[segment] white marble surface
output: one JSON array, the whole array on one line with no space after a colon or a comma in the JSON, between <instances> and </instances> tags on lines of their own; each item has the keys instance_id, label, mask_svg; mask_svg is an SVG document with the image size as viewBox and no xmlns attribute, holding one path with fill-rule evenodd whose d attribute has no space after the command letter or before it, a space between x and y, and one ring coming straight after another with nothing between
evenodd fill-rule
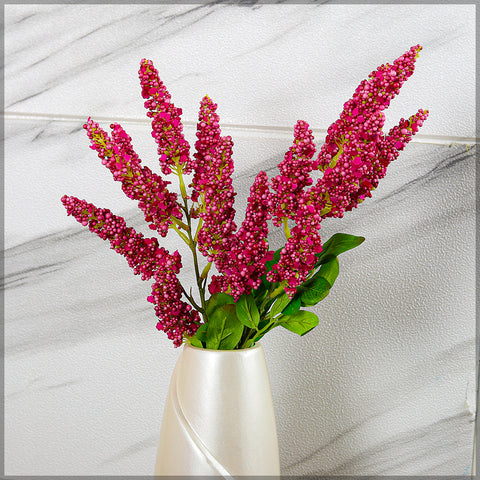
<instances>
[{"instance_id":1,"label":"white marble surface","mask_svg":"<svg viewBox=\"0 0 480 480\"><path fill-rule=\"evenodd\" d=\"M225 133L233 135L239 215L255 173L262 168L271 175L290 143L292 126L299 117L311 122L318 142L360 80L379 64L392 60L416 42L424 46L416 71L387 113L390 124L424 106L432 112L419 142L408 145L372 198L341 220L331 220L323 225L324 239L339 230L367 237L365 244L341 258L341 273L333 292L316 310L323 322L304 339L277 328L264 339L276 410L283 475L470 475L472 471L473 429L475 414L475 199L474 195L475 147L444 144L474 135L474 5L208 5L7 5L5 10L6 80L5 213L5 475L151 475L166 389L178 354L163 334L156 332L154 311L146 300L150 286L133 275L124 260L65 214L59 200L64 193L76 195L125 215L130 224L142 230L142 216L90 150L81 123L89 115L122 121L144 162L155 168L155 147L144 118L137 80L138 61L145 56L154 60L187 121L194 122L199 98L207 92L218 102ZM163 243L172 250L178 242L170 235ZM192 267L186 260L183 275L188 278ZM274 233L271 244L279 244L280 237Z\"/></svg>"},{"instance_id":2,"label":"white marble surface","mask_svg":"<svg viewBox=\"0 0 480 480\"><path fill-rule=\"evenodd\" d=\"M336 118L358 83L380 64L393 61L417 42L425 47L418 62L420 68L402 89L402 94L389 109L389 121L393 124L399 117L412 115L421 107L430 108L431 117L421 134L474 136L475 56L475 5L307 5L303 4L239 6L213 3L190 5L7 5L5 13L6 109L10 112L29 112L54 114L77 113L83 116L144 117L143 105L138 96L137 72L141 58L152 58L177 102L183 106L185 120L195 121L200 100L206 92L220 105L224 123L291 126L301 117L317 128L327 128Z\"/></svg>"}]
</instances>

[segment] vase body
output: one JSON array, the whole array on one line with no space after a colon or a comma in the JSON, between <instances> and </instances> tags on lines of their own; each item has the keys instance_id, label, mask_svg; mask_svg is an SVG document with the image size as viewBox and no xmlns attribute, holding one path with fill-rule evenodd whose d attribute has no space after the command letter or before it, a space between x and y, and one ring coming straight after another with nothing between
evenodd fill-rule
<instances>
[{"instance_id":1,"label":"vase body","mask_svg":"<svg viewBox=\"0 0 480 480\"><path fill-rule=\"evenodd\" d=\"M250 349L228 351L200 349L185 344L174 369L166 402L158 447L155 475L213 475L226 477L245 475L280 475L275 417L268 374L262 345L258 344Z\"/></svg>"}]
</instances>

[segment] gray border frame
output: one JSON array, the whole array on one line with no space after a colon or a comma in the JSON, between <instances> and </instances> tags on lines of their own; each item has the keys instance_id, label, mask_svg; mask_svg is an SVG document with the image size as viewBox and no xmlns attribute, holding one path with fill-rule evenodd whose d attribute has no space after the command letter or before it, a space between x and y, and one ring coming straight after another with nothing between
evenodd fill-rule
<instances>
[{"instance_id":1,"label":"gray border frame","mask_svg":"<svg viewBox=\"0 0 480 480\"><path fill-rule=\"evenodd\" d=\"M0 21L2 33L0 40L0 49L3 67L5 47L4 38L4 17L6 5L25 4L57 4L61 5L78 4L129 4L133 3L152 4L192 4L207 5L225 4L250 6L268 4L327 4L331 5L342 4L447 4L470 5L479 6L477 0L463 1L407 0L396 2L388 0L365 1L355 0L214 0L207 1L197 0L142 0L138 2L132 2L128 0L121 0L116 2L87 0L79 1L72 0L66 1L39 0L34 1L11 0L2 3L2 8L0 12ZM4 167L5 152L4 147L5 132L4 127L4 116L0 115L0 140L1 144L0 173L0 218L2 226L0 234L0 246L2 253L0 257L0 270L2 277L2 285L0 297L0 308L2 313L0 355L1 361L0 376L2 396L0 400L0 413L2 420L0 427L0 478L5 479L39 480L56 479L69 479L82 480L99 478L103 480L138 480L143 479L148 480L170 478L159 476L106 476L102 475L88 476L5 476L4 447L5 442L4 429L4 324L4 292L3 288L4 270ZM278 477L258 476L248 476L234 477L248 480L266 479L341 480L410 480L418 478L429 480L463 480L467 478L479 478L477 453L478 447L476 440L479 436L479 422L476 414L475 421L475 436L473 457L475 466L476 475L444 476L323 476L291 476L287 475ZM476 189L476 282L477 286L480 270L480 237L479 233L480 189L480 154L477 147L476 152L476 176L477 180ZM480 308L480 293L477 287L476 294L476 354L477 376L476 394L477 400L477 413L480 399L479 391L480 377ZM478 145L480 136L479 131L480 90L478 82L480 67L477 60L476 69L477 86L476 95L476 136ZM222 477L202 476L178 476L176 480L187 480L191 478L207 480L217 480ZM4 113L4 68L2 69L0 103ZM480 33L476 30L475 48L478 53ZM476 25L480 26L479 8L475 8Z\"/></svg>"}]
</instances>

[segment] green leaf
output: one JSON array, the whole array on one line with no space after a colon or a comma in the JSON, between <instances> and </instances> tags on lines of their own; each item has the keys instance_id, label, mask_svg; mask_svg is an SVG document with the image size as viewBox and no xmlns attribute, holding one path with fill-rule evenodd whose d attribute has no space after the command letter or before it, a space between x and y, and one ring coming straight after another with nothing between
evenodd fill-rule
<instances>
[{"instance_id":1,"label":"green leaf","mask_svg":"<svg viewBox=\"0 0 480 480\"><path fill-rule=\"evenodd\" d=\"M206 348L211 349L218 350L223 337L227 317L227 313L220 306L212 313L209 319L207 324L206 337Z\"/></svg>"},{"instance_id":2,"label":"green leaf","mask_svg":"<svg viewBox=\"0 0 480 480\"><path fill-rule=\"evenodd\" d=\"M330 290L330 285L326 279L320 276L316 277L316 279L314 275L311 280L313 280L312 283L305 287L302 292L299 299L302 306L313 306L325 298L328 294Z\"/></svg>"},{"instance_id":3,"label":"green leaf","mask_svg":"<svg viewBox=\"0 0 480 480\"><path fill-rule=\"evenodd\" d=\"M202 343L196 336L192 336L194 337L191 337L190 342L191 345L198 348L204 348Z\"/></svg>"},{"instance_id":4,"label":"green leaf","mask_svg":"<svg viewBox=\"0 0 480 480\"><path fill-rule=\"evenodd\" d=\"M207 324L206 335L206 348L218 350L229 350L234 348L241 339L243 331L243 326L239 321L236 315L235 306L231 304L227 304L217 308L211 316Z\"/></svg>"},{"instance_id":5,"label":"green leaf","mask_svg":"<svg viewBox=\"0 0 480 480\"><path fill-rule=\"evenodd\" d=\"M224 307L220 307L227 313L222 339L219 346L219 350L233 350L241 340L244 328L244 326L239 320L236 314L234 305L225 305Z\"/></svg>"},{"instance_id":6,"label":"green leaf","mask_svg":"<svg viewBox=\"0 0 480 480\"><path fill-rule=\"evenodd\" d=\"M235 302L234 298L230 295L220 292L214 294L209 298L207 302L206 309L207 318L210 319L211 314L212 315L216 308L229 304L234 304Z\"/></svg>"},{"instance_id":7,"label":"green leaf","mask_svg":"<svg viewBox=\"0 0 480 480\"><path fill-rule=\"evenodd\" d=\"M273 305L271 310L270 311L270 317L273 318L284 310L287 305L291 302L291 300L285 292L284 292L277 297L276 298L275 302Z\"/></svg>"},{"instance_id":8,"label":"green leaf","mask_svg":"<svg viewBox=\"0 0 480 480\"><path fill-rule=\"evenodd\" d=\"M339 261L337 257L336 257L324 264L323 264L319 270L314 276L313 279L317 275L324 278L330 285L330 289L333 286L335 281L338 276L339 272Z\"/></svg>"},{"instance_id":9,"label":"green leaf","mask_svg":"<svg viewBox=\"0 0 480 480\"><path fill-rule=\"evenodd\" d=\"M301 286L301 302L302 306L312 306L317 304L327 296L335 281L339 273L339 262L336 256L332 260L322 265L315 275Z\"/></svg>"},{"instance_id":10,"label":"green leaf","mask_svg":"<svg viewBox=\"0 0 480 480\"><path fill-rule=\"evenodd\" d=\"M283 317L284 319L279 324L288 330L301 336L306 334L319 324L319 320L317 316L313 313L305 310L301 310L293 315Z\"/></svg>"},{"instance_id":11,"label":"green leaf","mask_svg":"<svg viewBox=\"0 0 480 480\"><path fill-rule=\"evenodd\" d=\"M200 325L192 339L195 338L199 340L201 342L205 342L206 340L206 336L207 324L203 323L205 324Z\"/></svg>"},{"instance_id":12,"label":"green leaf","mask_svg":"<svg viewBox=\"0 0 480 480\"><path fill-rule=\"evenodd\" d=\"M327 263L335 257L343 253L360 245L366 238L348 234L340 233L335 233L328 241L324 243L322 252L321 252L316 255L318 260L315 266L315 268L322 264Z\"/></svg>"},{"instance_id":13,"label":"green leaf","mask_svg":"<svg viewBox=\"0 0 480 480\"><path fill-rule=\"evenodd\" d=\"M236 313L241 323L249 328L256 329L258 326L260 319L260 315L254 297L251 295L242 295L236 303Z\"/></svg>"},{"instance_id":14,"label":"green leaf","mask_svg":"<svg viewBox=\"0 0 480 480\"><path fill-rule=\"evenodd\" d=\"M282 313L283 315L287 315L287 316L296 314L299 310L301 305L301 301L300 294L297 293L294 297L283 310Z\"/></svg>"}]
</instances>

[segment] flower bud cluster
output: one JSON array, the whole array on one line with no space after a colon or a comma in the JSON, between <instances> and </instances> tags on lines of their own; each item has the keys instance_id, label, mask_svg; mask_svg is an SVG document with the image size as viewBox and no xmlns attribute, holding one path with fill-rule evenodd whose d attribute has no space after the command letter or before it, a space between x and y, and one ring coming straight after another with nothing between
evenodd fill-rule
<instances>
[{"instance_id":1,"label":"flower bud cluster","mask_svg":"<svg viewBox=\"0 0 480 480\"><path fill-rule=\"evenodd\" d=\"M295 222L295 226L291 229L291 233L284 247L281 251L280 260L267 275L267 279L272 282L286 281L287 285L285 291L292 298L298 286L304 282L316 261L315 254L322 252L322 244L319 231L322 219L320 212L326 207L326 190L320 186L316 185L305 191L299 193Z\"/></svg>"},{"instance_id":2,"label":"flower bud cluster","mask_svg":"<svg viewBox=\"0 0 480 480\"><path fill-rule=\"evenodd\" d=\"M281 226L283 219L296 219L299 198L305 187L311 185L313 181L309 174L313 170L318 166L318 163L312 159L316 150L313 135L311 130L306 122L299 120L294 128L294 142L292 146L285 155L284 159L278 166L280 174L271 179L272 189L276 192L272 196L272 203L273 209L272 214L274 226Z\"/></svg>"},{"instance_id":3,"label":"flower bud cluster","mask_svg":"<svg viewBox=\"0 0 480 480\"><path fill-rule=\"evenodd\" d=\"M203 255L207 256L209 261L216 263L217 268L221 268L222 259L229 250L233 234L237 228L234 221L235 211L233 207L235 194L233 188L231 176L233 172L232 150L233 144L230 136L222 137L219 125L219 117L216 111L217 105L206 95L201 101L197 129L196 153L194 155L195 161L195 173L193 177L191 186L195 192L194 197L199 200L199 215L202 220L202 225L198 234L198 246Z\"/></svg>"},{"instance_id":4,"label":"flower bud cluster","mask_svg":"<svg viewBox=\"0 0 480 480\"><path fill-rule=\"evenodd\" d=\"M385 136L382 131L385 120L384 110L413 72L415 61L421 48L418 44L400 57L391 65L387 64L379 67L369 75L369 80L362 81L350 100L346 102L338 120L329 127L325 143L315 161L307 162L311 158L307 155L304 173L319 168L324 174L311 188L297 192L296 197L281 196L282 186L294 187L291 173L277 176L272 183L277 192L274 222L279 225L281 217L294 218L296 225L282 250L280 260L268 275L269 281L284 281L288 283L286 290L291 297L295 292L297 286L304 281L316 261L315 254L321 251L322 247L319 231L321 222L325 217L342 217L346 211L352 210L367 197L385 175L388 164L398 157L399 153L411 139L428 115L428 111L420 110L407 120L401 119L400 123ZM290 149L281 165L291 165L295 172L302 171L291 162ZM295 208L293 217L288 217L286 210ZM306 145L313 144L310 131ZM299 122L300 131L307 131L305 125ZM299 133L295 133L296 142Z\"/></svg>"},{"instance_id":5,"label":"flower bud cluster","mask_svg":"<svg viewBox=\"0 0 480 480\"><path fill-rule=\"evenodd\" d=\"M209 289L212 294L220 291L227 292L237 299L243 294L259 287L261 282L261 277L265 272L265 259L268 253L268 244L267 240L268 232L267 220L271 218L269 211L270 195L268 178L266 172L259 172L250 190L245 217L240 228L229 243L229 249L216 263L218 269L222 276L213 276Z\"/></svg>"},{"instance_id":6,"label":"flower bud cluster","mask_svg":"<svg viewBox=\"0 0 480 480\"><path fill-rule=\"evenodd\" d=\"M167 186L171 182L165 181L147 167L141 167L141 160L133 149L130 136L117 124L111 124L112 138L95 122L90 117L84 127L91 142L91 148L97 151L102 163L112 172L114 180L121 182L124 193L130 198L139 201L138 206L144 213L150 229L155 230L164 238L174 218L182 219L182 213L177 202L177 194L168 191Z\"/></svg>"},{"instance_id":7,"label":"flower bud cluster","mask_svg":"<svg viewBox=\"0 0 480 480\"><path fill-rule=\"evenodd\" d=\"M140 274L143 280L149 280L156 271L167 253L164 247L160 248L156 238L144 238L142 234L136 232L132 227L127 227L124 219L113 214L107 209L98 208L91 204L72 196L64 195L61 200L65 207L68 215L72 215L76 220L104 240L108 240L115 251L125 257L129 265L133 269L135 274Z\"/></svg>"},{"instance_id":8,"label":"flower bud cluster","mask_svg":"<svg viewBox=\"0 0 480 480\"><path fill-rule=\"evenodd\" d=\"M416 126L405 128L403 118L400 127L385 138L382 130L385 120L384 110L388 107L392 98L399 93L401 87L414 71L414 64L421 47L416 45L396 60L392 64L381 65L369 75L369 80L362 81L350 100L346 102L338 120L329 127L325 143L322 147L318 157L318 164L325 175L318 181L329 191L331 210L324 216L329 217L342 217L345 212L354 209L378 184L379 179L384 177L387 165L398 156L399 152L410 139L416 127L425 119L428 112L421 110L410 118L410 124ZM396 140L392 140L394 134Z\"/></svg>"},{"instance_id":9,"label":"flower bud cluster","mask_svg":"<svg viewBox=\"0 0 480 480\"><path fill-rule=\"evenodd\" d=\"M270 181L265 171L258 174L250 191L244 220L238 230L235 221L232 149L231 136L221 136L217 106L207 95L201 100L197 131L196 152L191 160L180 117L182 112L171 103L171 97L150 60L141 60L139 76L148 116L152 119L152 135L158 145L161 169L164 174L174 173L178 176L184 205L179 206L177 194L167 191L168 182L144 166L133 149L130 138L119 124L111 124L111 137L89 118L84 126L92 146L127 196L138 201L150 228L164 237L172 226L193 252L201 306L183 288L178 278L182 263L178 251L171 254L159 246L155 238L147 238L126 225L124 219L75 197L61 197L67 213L105 240L109 240L112 248L125 257L132 268L146 280L153 278L152 294L147 300L154 304L158 320L157 329L164 331L177 347L185 338L193 335L201 323L199 311L206 315L205 287L209 269L213 262L220 275L213 275L208 288L210 293L227 292L236 299L259 287L266 270L265 262L273 256L267 249L268 219L277 227L284 226L287 239L279 260L267 275L267 281L280 283L291 298L312 271L322 247L319 227L325 217L341 217L368 197L384 175L388 166L411 139L428 116L428 111L420 110L408 119L403 119L385 136L382 131L385 121L384 111L412 73L421 46L416 45L392 63L380 66L361 82L351 99L346 102L338 120L329 127L325 142L316 159L313 133L306 122L298 121L294 129L294 142L279 165L279 174ZM201 274L197 263L196 246L209 262ZM182 174L192 174L191 193L187 194ZM200 218L196 236L192 230L191 218ZM318 169L324 174L314 183L310 174ZM188 219L182 222L182 209ZM185 296L192 305L183 301Z\"/></svg>"},{"instance_id":10,"label":"flower bud cluster","mask_svg":"<svg viewBox=\"0 0 480 480\"><path fill-rule=\"evenodd\" d=\"M192 336L196 331L200 324L200 320L199 313L188 304L182 301L183 289L178 279L177 275L182 267L180 254L176 251L172 254L166 255L162 258L154 275L155 282L152 286L152 295L146 299L155 305L155 312L159 320L156 327L159 331L164 331L176 347L181 346L184 336Z\"/></svg>"},{"instance_id":11,"label":"flower bud cluster","mask_svg":"<svg viewBox=\"0 0 480 480\"><path fill-rule=\"evenodd\" d=\"M159 159L163 174L170 174L173 166L175 170L179 168L186 174L191 173L193 165L189 156L189 151L190 147L183 134L183 127L180 117L182 113L182 109L175 107L171 100L171 96L160 79L158 73L151 60L142 59L139 71L139 76L142 89L142 97L147 100L144 107L148 110L147 116L152 118L152 134L158 146Z\"/></svg>"}]
</instances>

